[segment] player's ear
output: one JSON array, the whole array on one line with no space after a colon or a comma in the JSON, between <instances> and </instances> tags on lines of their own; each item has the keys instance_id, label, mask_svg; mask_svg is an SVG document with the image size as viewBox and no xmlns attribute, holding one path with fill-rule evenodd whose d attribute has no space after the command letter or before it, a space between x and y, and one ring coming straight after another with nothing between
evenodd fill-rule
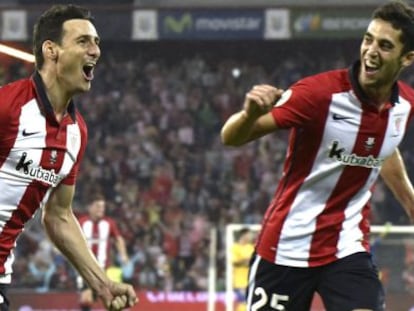
<instances>
[{"instance_id":1,"label":"player's ear","mask_svg":"<svg viewBox=\"0 0 414 311\"><path fill-rule=\"evenodd\" d=\"M410 51L406 53L403 57L402 61L402 65L403 67L407 67L413 64L414 60L414 51Z\"/></svg>"},{"instance_id":2,"label":"player's ear","mask_svg":"<svg viewBox=\"0 0 414 311\"><path fill-rule=\"evenodd\" d=\"M58 51L56 43L50 40L45 40L42 45L42 52L45 60L48 59L53 61L54 62L57 60L58 56Z\"/></svg>"}]
</instances>

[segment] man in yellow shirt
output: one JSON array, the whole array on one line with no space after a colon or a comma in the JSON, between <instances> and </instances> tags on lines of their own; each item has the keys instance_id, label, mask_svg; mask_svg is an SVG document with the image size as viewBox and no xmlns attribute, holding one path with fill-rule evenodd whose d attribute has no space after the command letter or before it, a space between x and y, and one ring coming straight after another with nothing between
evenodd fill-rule
<instances>
[{"instance_id":1,"label":"man in yellow shirt","mask_svg":"<svg viewBox=\"0 0 414 311\"><path fill-rule=\"evenodd\" d=\"M233 277L233 287L235 294L236 307L235 308L236 311L242 311L246 310L245 295L245 291L247 287L248 283L249 261L254 250L253 235L249 228L244 228L239 231L238 236L237 242L233 244L231 255L232 253Z\"/></svg>"}]
</instances>

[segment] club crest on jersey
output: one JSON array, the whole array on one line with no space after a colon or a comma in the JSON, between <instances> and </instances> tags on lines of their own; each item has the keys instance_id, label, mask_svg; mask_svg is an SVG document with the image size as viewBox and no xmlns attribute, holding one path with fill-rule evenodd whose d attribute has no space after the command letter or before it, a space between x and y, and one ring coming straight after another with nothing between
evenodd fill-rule
<instances>
[{"instance_id":1,"label":"club crest on jersey","mask_svg":"<svg viewBox=\"0 0 414 311\"><path fill-rule=\"evenodd\" d=\"M341 147L339 141L333 141L328 154L328 157L337 161L345 165L354 166L358 166L370 168L376 168L381 167L382 163L384 162L384 158L377 158L371 155L367 156L359 156L355 153L351 154L347 154L345 148ZM374 142L374 140L371 141Z\"/></svg>"},{"instance_id":2,"label":"club crest on jersey","mask_svg":"<svg viewBox=\"0 0 414 311\"><path fill-rule=\"evenodd\" d=\"M393 127L393 136L399 136L401 134L401 130L403 118L399 116L397 116L396 118L395 116Z\"/></svg>"},{"instance_id":3,"label":"club crest on jersey","mask_svg":"<svg viewBox=\"0 0 414 311\"><path fill-rule=\"evenodd\" d=\"M365 149L367 150L371 150L374 146L375 142L375 138L373 137L368 137L366 141L365 142Z\"/></svg>"},{"instance_id":4,"label":"club crest on jersey","mask_svg":"<svg viewBox=\"0 0 414 311\"><path fill-rule=\"evenodd\" d=\"M50 155L50 159L49 160L51 164L55 164L57 161L57 150L52 150Z\"/></svg>"},{"instance_id":5,"label":"club crest on jersey","mask_svg":"<svg viewBox=\"0 0 414 311\"><path fill-rule=\"evenodd\" d=\"M290 89L289 89L283 93L280 99L276 102L274 106L277 107L281 106L289 100L292 94L292 90Z\"/></svg>"},{"instance_id":6,"label":"club crest on jersey","mask_svg":"<svg viewBox=\"0 0 414 311\"><path fill-rule=\"evenodd\" d=\"M75 150L79 149L81 141L80 138L80 134L77 126L71 125L70 124L67 128L67 140L68 144L67 146L69 150L69 152Z\"/></svg>"}]
</instances>

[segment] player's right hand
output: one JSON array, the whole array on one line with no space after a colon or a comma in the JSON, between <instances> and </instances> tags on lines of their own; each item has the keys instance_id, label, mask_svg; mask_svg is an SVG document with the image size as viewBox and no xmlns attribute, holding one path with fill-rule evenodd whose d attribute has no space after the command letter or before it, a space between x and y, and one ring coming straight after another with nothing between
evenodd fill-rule
<instances>
[{"instance_id":1,"label":"player's right hand","mask_svg":"<svg viewBox=\"0 0 414 311\"><path fill-rule=\"evenodd\" d=\"M265 84L256 85L248 92L246 94L243 108L247 115L252 118L257 118L260 116L269 112L274 105L281 96L284 91L273 86Z\"/></svg>"},{"instance_id":2,"label":"player's right hand","mask_svg":"<svg viewBox=\"0 0 414 311\"><path fill-rule=\"evenodd\" d=\"M107 289L102 290L102 292L98 294L101 298L107 310L112 311L117 311L125 309L134 306L138 301L134 288L131 285L123 283L111 283Z\"/></svg>"}]
</instances>

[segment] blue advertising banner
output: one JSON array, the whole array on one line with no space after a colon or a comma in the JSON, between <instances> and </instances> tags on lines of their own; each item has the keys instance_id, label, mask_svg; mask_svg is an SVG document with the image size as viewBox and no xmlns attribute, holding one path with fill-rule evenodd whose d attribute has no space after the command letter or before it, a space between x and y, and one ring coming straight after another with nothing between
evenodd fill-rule
<instances>
[{"instance_id":1,"label":"blue advertising banner","mask_svg":"<svg viewBox=\"0 0 414 311\"><path fill-rule=\"evenodd\" d=\"M371 19L372 12L367 9L351 8L349 9L302 9L292 10L291 17L291 24L292 34L294 38L336 38L340 39L345 38L359 38L364 34Z\"/></svg>"},{"instance_id":2,"label":"blue advertising banner","mask_svg":"<svg viewBox=\"0 0 414 311\"><path fill-rule=\"evenodd\" d=\"M162 10L158 12L158 21L159 39L185 39L212 40L216 39L220 40L227 39L263 39L264 27L264 10L258 10L238 11L230 10Z\"/></svg>"}]
</instances>

